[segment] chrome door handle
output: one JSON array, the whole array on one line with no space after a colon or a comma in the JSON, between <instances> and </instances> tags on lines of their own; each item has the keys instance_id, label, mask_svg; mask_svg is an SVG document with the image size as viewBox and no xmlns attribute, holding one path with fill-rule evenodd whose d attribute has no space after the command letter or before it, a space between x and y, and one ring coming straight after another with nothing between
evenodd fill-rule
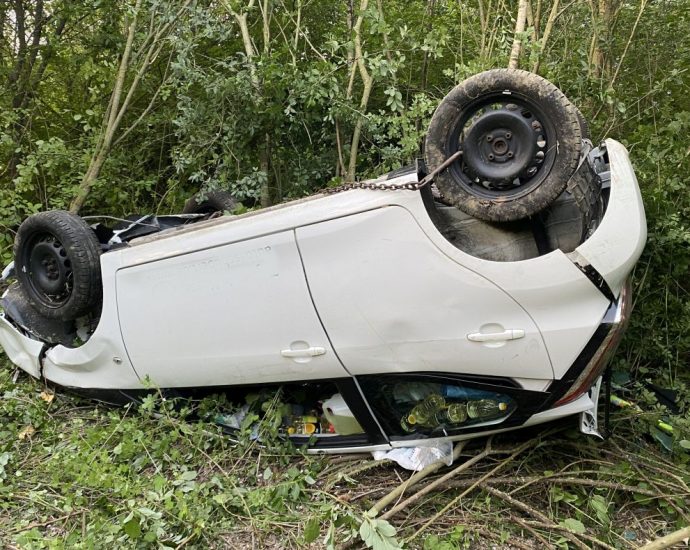
<instances>
[{"instance_id":1,"label":"chrome door handle","mask_svg":"<svg viewBox=\"0 0 690 550\"><path fill-rule=\"evenodd\" d=\"M476 342L495 342L519 339L525 337L525 331L522 329L507 329L502 332L490 333L483 333L479 332L475 333L471 333L467 335L468 340Z\"/></svg>"},{"instance_id":2,"label":"chrome door handle","mask_svg":"<svg viewBox=\"0 0 690 550\"><path fill-rule=\"evenodd\" d=\"M304 349L285 349L280 352L283 357L294 358L313 357L326 354L326 349L322 347L311 347Z\"/></svg>"}]
</instances>

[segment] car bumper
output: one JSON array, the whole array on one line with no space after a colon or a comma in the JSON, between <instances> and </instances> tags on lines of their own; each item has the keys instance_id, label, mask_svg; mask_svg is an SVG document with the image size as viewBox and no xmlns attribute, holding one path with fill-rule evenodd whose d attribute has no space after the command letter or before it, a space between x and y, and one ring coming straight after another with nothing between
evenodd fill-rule
<instances>
[{"instance_id":1,"label":"car bumper","mask_svg":"<svg viewBox=\"0 0 690 550\"><path fill-rule=\"evenodd\" d=\"M40 357L45 346L43 342L28 337L23 334L9 322L4 313L0 313L0 344L11 361L29 374L38 378L41 376Z\"/></svg>"},{"instance_id":2,"label":"car bumper","mask_svg":"<svg viewBox=\"0 0 690 550\"><path fill-rule=\"evenodd\" d=\"M582 268L591 266L605 281L616 298L624 286L625 282L644 249L647 237L646 219L641 195L636 176L627 151L622 144L609 138L605 143L609 161L611 182L609 199L605 215L593 235L567 256Z\"/></svg>"}]
</instances>

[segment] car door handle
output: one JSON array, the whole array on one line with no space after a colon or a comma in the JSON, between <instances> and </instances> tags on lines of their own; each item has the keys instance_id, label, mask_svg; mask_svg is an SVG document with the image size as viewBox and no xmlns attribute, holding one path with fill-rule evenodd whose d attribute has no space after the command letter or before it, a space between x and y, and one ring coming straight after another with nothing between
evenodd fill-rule
<instances>
[{"instance_id":1,"label":"car door handle","mask_svg":"<svg viewBox=\"0 0 690 550\"><path fill-rule=\"evenodd\" d=\"M285 349L280 352L283 357L293 358L312 357L326 354L326 349L322 347L310 347L305 349Z\"/></svg>"},{"instance_id":2,"label":"car door handle","mask_svg":"<svg viewBox=\"0 0 690 550\"><path fill-rule=\"evenodd\" d=\"M507 329L502 332L488 333L483 333L479 332L475 333L471 333L467 335L468 340L476 342L492 342L512 340L523 338L526 332L522 329Z\"/></svg>"}]
</instances>

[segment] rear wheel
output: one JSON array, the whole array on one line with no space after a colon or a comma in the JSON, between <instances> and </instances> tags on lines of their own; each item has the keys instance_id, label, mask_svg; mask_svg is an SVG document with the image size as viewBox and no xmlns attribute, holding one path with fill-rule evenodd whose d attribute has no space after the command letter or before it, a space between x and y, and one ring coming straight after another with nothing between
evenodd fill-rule
<instances>
[{"instance_id":1,"label":"rear wheel","mask_svg":"<svg viewBox=\"0 0 690 550\"><path fill-rule=\"evenodd\" d=\"M454 88L443 100L433 115L425 144L425 159L430 172L460 149L463 156L437 177L436 184L445 199L465 212L479 219L496 222L513 221L531 216L552 203L564 190L578 163L582 147L580 122L575 108L557 87L535 74L520 70L496 69L475 75Z\"/></svg>"},{"instance_id":2,"label":"rear wheel","mask_svg":"<svg viewBox=\"0 0 690 550\"><path fill-rule=\"evenodd\" d=\"M101 250L95 234L82 218L68 212L58 210L35 214L25 220L20 226L15 239L14 252L17 278L31 305L45 317L69 320L82 316L100 304L102 289L99 257Z\"/></svg>"}]
</instances>

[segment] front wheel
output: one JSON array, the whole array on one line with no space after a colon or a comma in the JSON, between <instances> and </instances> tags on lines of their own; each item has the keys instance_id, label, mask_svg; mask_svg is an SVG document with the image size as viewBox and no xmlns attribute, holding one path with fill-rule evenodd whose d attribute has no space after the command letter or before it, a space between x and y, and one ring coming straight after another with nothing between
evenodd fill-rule
<instances>
[{"instance_id":1,"label":"front wheel","mask_svg":"<svg viewBox=\"0 0 690 550\"><path fill-rule=\"evenodd\" d=\"M14 253L17 279L32 306L45 317L66 320L73 320L89 312L100 304L102 293L100 265L100 245L94 232L83 219L66 211L55 210L32 215L23 222L19 228L14 242Z\"/></svg>"},{"instance_id":2,"label":"front wheel","mask_svg":"<svg viewBox=\"0 0 690 550\"><path fill-rule=\"evenodd\" d=\"M493 222L513 221L532 216L549 205L563 192L579 161L582 147L581 128L576 109L556 86L539 76L525 71L510 69L495 69L478 74L459 84L444 98L432 117L425 144L425 158L428 169L432 171L460 149L463 156L437 177L436 185L447 201L476 218Z\"/></svg>"}]
</instances>

